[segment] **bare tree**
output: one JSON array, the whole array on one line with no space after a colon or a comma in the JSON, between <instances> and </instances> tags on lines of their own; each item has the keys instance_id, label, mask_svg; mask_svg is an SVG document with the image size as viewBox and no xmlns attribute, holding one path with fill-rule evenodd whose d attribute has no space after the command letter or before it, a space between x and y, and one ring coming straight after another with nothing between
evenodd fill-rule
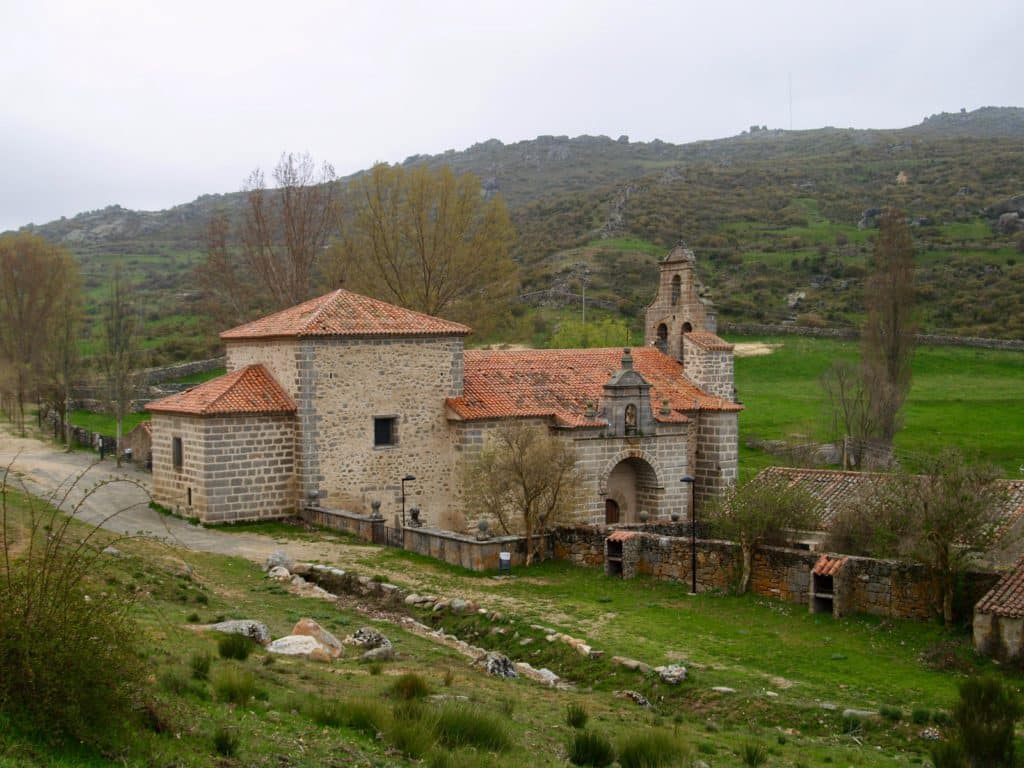
<instances>
[{"instance_id":1,"label":"bare tree","mask_svg":"<svg viewBox=\"0 0 1024 768\"><path fill-rule=\"evenodd\" d=\"M314 267L329 239L337 231L339 215L339 199L334 168L326 162L318 166L310 154L283 154L272 174L277 187L268 191L262 170L254 170L245 184L246 206L243 214L240 237L244 262L276 309L288 307L309 298Z\"/></svg>"},{"instance_id":2,"label":"bare tree","mask_svg":"<svg viewBox=\"0 0 1024 768\"><path fill-rule=\"evenodd\" d=\"M135 368L138 356L138 318L133 293L125 281L118 266L115 271L106 303L104 307L102 348L99 360L107 381L108 395L116 419L116 463L120 467L124 417L128 411L135 388Z\"/></svg>"},{"instance_id":3,"label":"bare tree","mask_svg":"<svg viewBox=\"0 0 1024 768\"><path fill-rule=\"evenodd\" d=\"M81 368L81 357L79 351L79 336L82 315L81 284L77 268L69 270L63 295L51 315L48 336L49 340L43 355L43 383L48 403L59 417L67 450L71 451L71 389L75 378Z\"/></svg>"},{"instance_id":4,"label":"bare tree","mask_svg":"<svg viewBox=\"0 0 1024 768\"><path fill-rule=\"evenodd\" d=\"M350 188L353 213L331 267L336 278L353 289L424 313L473 322L479 333L500 317L516 286L516 267L508 252L515 236L502 199L483 200L479 179L468 173L458 177L446 166L434 171L423 165L408 170L379 163L368 173L353 181Z\"/></svg>"},{"instance_id":5,"label":"bare tree","mask_svg":"<svg viewBox=\"0 0 1024 768\"><path fill-rule=\"evenodd\" d=\"M821 384L826 396L831 431L842 443L842 468L863 467L864 447L877 435L877 425L875 421L875 411L871 408L868 391L865 385L862 367L845 361L836 361L821 378Z\"/></svg>"},{"instance_id":6,"label":"bare tree","mask_svg":"<svg viewBox=\"0 0 1024 768\"><path fill-rule=\"evenodd\" d=\"M203 236L207 258L195 269L196 279L203 290L205 315L215 323L217 328L229 327L240 324L250 319L253 311L259 308L266 309L269 305L261 307L258 288L253 281L251 271L245 268L231 243L231 223L227 212L221 211L212 216L207 225Z\"/></svg>"},{"instance_id":7,"label":"bare tree","mask_svg":"<svg viewBox=\"0 0 1024 768\"><path fill-rule=\"evenodd\" d=\"M915 343L916 325L914 319L915 295L913 242L903 214L896 209L887 208L880 217L879 232L872 252L871 269L866 286L867 317L863 332L863 351L864 381L878 437L889 445L900 425L900 412L910 388L912 362Z\"/></svg>"},{"instance_id":8,"label":"bare tree","mask_svg":"<svg viewBox=\"0 0 1024 768\"><path fill-rule=\"evenodd\" d=\"M516 420L501 422L474 461L467 465L464 504L467 514L479 514L481 510L494 514L505 533L522 532L527 538L527 566L532 563L537 548L533 536L543 535L553 523L571 513L578 505L582 496L582 480L576 468L576 455L572 448L543 427Z\"/></svg>"},{"instance_id":9,"label":"bare tree","mask_svg":"<svg viewBox=\"0 0 1024 768\"><path fill-rule=\"evenodd\" d=\"M21 434L25 434L24 408L27 395L37 380L42 355L49 341L48 334L54 328L50 318L60 303L74 267L70 255L63 249L33 234L18 233L0 237L0 352L8 367L9 386L13 389L12 415Z\"/></svg>"},{"instance_id":10,"label":"bare tree","mask_svg":"<svg viewBox=\"0 0 1024 768\"><path fill-rule=\"evenodd\" d=\"M977 555L990 549L998 541L1003 544L1011 534L1003 529L1005 489L998 481L998 472L994 467L968 463L956 450L948 450L926 460L921 474L911 474L905 471L883 476L837 511L830 533L829 547L836 551L880 557L894 557L920 562L928 568L932 577L936 610L948 628L954 624L953 601L957 580Z\"/></svg>"},{"instance_id":11,"label":"bare tree","mask_svg":"<svg viewBox=\"0 0 1024 768\"><path fill-rule=\"evenodd\" d=\"M720 533L740 545L742 560L742 570L737 592L744 595L749 588L752 574L754 550L758 544L784 542L796 531L817 527L820 515L819 504L810 494L780 478L758 477L742 485L731 488L726 495L714 503L708 513L708 519Z\"/></svg>"}]
</instances>

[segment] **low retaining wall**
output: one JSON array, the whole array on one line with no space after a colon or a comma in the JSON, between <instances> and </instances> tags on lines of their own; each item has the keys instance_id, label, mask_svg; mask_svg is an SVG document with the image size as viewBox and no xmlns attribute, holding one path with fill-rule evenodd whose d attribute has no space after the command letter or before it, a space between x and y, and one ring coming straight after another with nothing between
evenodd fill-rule
<instances>
[{"instance_id":1,"label":"low retaining wall","mask_svg":"<svg viewBox=\"0 0 1024 768\"><path fill-rule=\"evenodd\" d=\"M860 557L848 557L836 581L834 615L864 613L889 617L926 619L934 616L931 579L923 565ZM754 551L750 589L753 593L809 605L810 573L821 553L801 549L761 546ZM691 550L689 536L672 536L636 531L624 548L623 577L639 574L689 584L691 579ZM737 583L742 567L740 548L732 542L712 539L697 539L697 582L699 590L730 590ZM602 526L581 526L555 530L555 557L583 566L605 568L605 540L615 529ZM972 604L988 590L997 578L994 574L968 574L967 586Z\"/></svg>"},{"instance_id":2,"label":"low retaining wall","mask_svg":"<svg viewBox=\"0 0 1024 768\"><path fill-rule=\"evenodd\" d=\"M824 328L794 325L743 323L719 323L719 334L746 336L787 335L845 339L860 339L860 329L851 327L830 327ZM939 334L917 334L915 338L918 344L929 346L955 346L1014 351L1024 351L1024 339L998 339L978 337L969 337Z\"/></svg>"},{"instance_id":3,"label":"low retaining wall","mask_svg":"<svg viewBox=\"0 0 1024 768\"><path fill-rule=\"evenodd\" d=\"M332 510L316 507L305 507L300 516L309 523L352 534L363 540L380 544L400 545L403 549L476 571L497 571L499 567L499 553L509 551L512 565L524 565L526 560L526 538L521 536L494 536L484 539L446 530L424 527L387 528L384 518L375 518L342 510ZM549 559L554 551L552 534L532 537L541 559Z\"/></svg>"}]
</instances>

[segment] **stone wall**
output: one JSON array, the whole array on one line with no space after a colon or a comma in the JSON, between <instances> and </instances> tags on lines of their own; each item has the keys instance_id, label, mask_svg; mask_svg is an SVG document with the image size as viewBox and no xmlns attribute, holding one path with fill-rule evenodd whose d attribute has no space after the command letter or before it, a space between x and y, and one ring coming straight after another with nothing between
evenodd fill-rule
<instances>
[{"instance_id":1,"label":"stone wall","mask_svg":"<svg viewBox=\"0 0 1024 768\"><path fill-rule=\"evenodd\" d=\"M510 552L511 564L515 566L526 564L526 538L521 536L498 536L480 540L472 536L439 529L406 527L402 530L404 549L476 571L497 571L499 566L499 552ZM541 537L534 536L535 545L544 559L550 558L552 551L551 534Z\"/></svg>"},{"instance_id":2,"label":"stone wall","mask_svg":"<svg viewBox=\"0 0 1024 768\"><path fill-rule=\"evenodd\" d=\"M733 352L729 350L709 350L694 342L687 334L683 336L683 356L684 374L700 388L709 394L731 402L734 398L734 375Z\"/></svg>"},{"instance_id":3,"label":"stone wall","mask_svg":"<svg viewBox=\"0 0 1024 768\"><path fill-rule=\"evenodd\" d=\"M324 508L312 506L304 506L299 513L302 519L311 524L349 533L365 541L380 543L385 540L385 520L381 517L375 517L358 514L342 510L329 510Z\"/></svg>"},{"instance_id":4,"label":"stone wall","mask_svg":"<svg viewBox=\"0 0 1024 768\"><path fill-rule=\"evenodd\" d=\"M206 477L203 470L206 463L205 452L205 431L203 420L199 417L155 412L152 417L152 450L153 456L152 497L154 501L183 516L204 518L206 514ZM182 439L182 467L174 468L172 460L173 456L172 441L175 436Z\"/></svg>"},{"instance_id":5,"label":"stone wall","mask_svg":"<svg viewBox=\"0 0 1024 768\"><path fill-rule=\"evenodd\" d=\"M991 613L975 612L972 626L974 646L978 652L1006 661L1019 661L1024 655L1024 618L999 616Z\"/></svg>"},{"instance_id":6,"label":"stone wall","mask_svg":"<svg viewBox=\"0 0 1024 768\"><path fill-rule=\"evenodd\" d=\"M298 375L297 368L298 342L292 338L281 340L239 340L229 341L226 348L226 368L229 373L254 364L263 364L273 377L290 396L298 398Z\"/></svg>"},{"instance_id":7,"label":"stone wall","mask_svg":"<svg viewBox=\"0 0 1024 768\"><path fill-rule=\"evenodd\" d=\"M792 325L744 323L723 323L723 333L739 336L757 336L790 335L846 339L860 339L860 329L850 327L840 328L823 328ZM940 334L919 334L915 337L918 344L933 346L956 346L1015 351L1024 351L1024 340L1016 339L998 339L978 337L968 337Z\"/></svg>"},{"instance_id":8,"label":"stone wall","mask_svg":"<svg viewBox=\"0 0 1024 768\"><path fill-rule=\"evenodd\" d=\"M697 429L697 449L696 458L694 492L698 508L717 498L736 482L738 473L738 412L701 411L698 418Z\"/></svg>"}]
</instances>

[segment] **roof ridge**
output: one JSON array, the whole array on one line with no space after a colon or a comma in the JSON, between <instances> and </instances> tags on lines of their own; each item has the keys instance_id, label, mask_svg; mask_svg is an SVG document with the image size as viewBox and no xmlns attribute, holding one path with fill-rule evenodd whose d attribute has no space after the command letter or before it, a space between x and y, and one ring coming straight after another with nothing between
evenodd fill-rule
<instances>
[{"instance_id":1,"label":"roof ridge","mask_svg":"<svg viewBox=\"0 0 1024 768\"><path fill-rule=\"evenodd\" d=\"M299 335L304 331L309 329L310 326L319 319L322 313L328 308L344 289L338 288L321 297L322 300L320 305L310 317L300 326Z\"/></svg>"}]
</instances>

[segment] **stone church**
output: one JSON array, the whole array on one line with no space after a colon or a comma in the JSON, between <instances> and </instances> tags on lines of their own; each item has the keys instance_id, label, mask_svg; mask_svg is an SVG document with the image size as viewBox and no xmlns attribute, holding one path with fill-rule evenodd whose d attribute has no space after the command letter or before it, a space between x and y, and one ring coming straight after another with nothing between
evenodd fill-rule
<instances>
[{"instance_id":1,"label":"stone church","mask_svg":"<svg viewBox=\"0 0 1024 768\"><path fill-rule=\"evenodd\" d=\"M692 505L719 493L736 479L739 405L734 399L732 346L717 336L714 309L701 295L693 252L679 245L661 261L659 291L645 314L645 346L631 349L511 350L465 350L464 343L470 328L339 289L328 294L224 332L228 372L224 376L147 405L152 414L153 497L159 504L210 523L290 516L305 504L369 514L374 501L389 520L399 511L403 492L428 526L464 530L489 511L463 509L459 493L462 469L504 419L522 419L545 427L575 448L587 496L576 522L630 522L688 516ZM692 488L680 478L693 476Z\"/></svg>"}]
</instances>

